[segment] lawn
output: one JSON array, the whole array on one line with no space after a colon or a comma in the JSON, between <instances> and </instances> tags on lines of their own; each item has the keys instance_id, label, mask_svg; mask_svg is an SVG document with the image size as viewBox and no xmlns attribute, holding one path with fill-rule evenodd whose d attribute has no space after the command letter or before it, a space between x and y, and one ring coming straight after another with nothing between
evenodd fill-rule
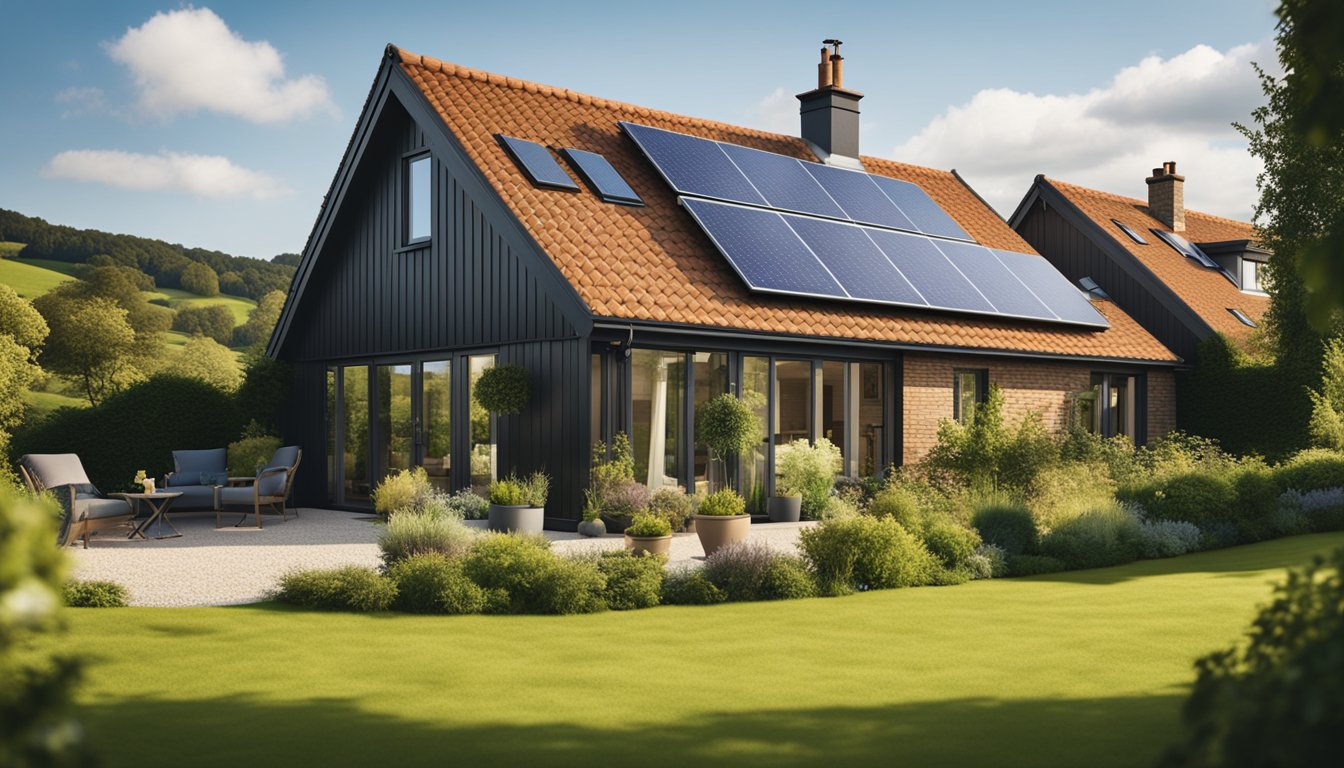
<instances>
[{"instance_id":1,"label":"lawn","mask_svg":"<svg viewBox=\"0 0 1344 768\"><path fill-rule=\"evenodd\" d=\"M1237 639L1283 569L1344 543L1344 533L1299 537L1169 560L1054 576L872 593L844 598L554 617L430 617L321 614L266 604L236 608L72 610L70 645L91 658L78 709L107 765L370 765L374 764L651 765L865 765L1126 766L1150 764L1177 731L1177 713L1196 657Z\"/></svg>"},{"instance_id":2,"label":"lawn","mask_svg":"<svg viewBox=\"0 0 1344 768\"><path fill-rule=\"evenodd\" d=\"M45 262L38 260L21 260L3 257L0 261L0 282L9 285L22 297L30 300L47 292L64 282L74 279L64 272L53 269ZM1 242L0 246L9 245Z\"/></svg>"},{"instance_id":3,"label":"lawn","mask_svg":"<svg viewBox=\"0 0 1344 768\"><path fill-rule=\"evenodd\" d=\"M197 306L220 305L227 307L234 316L235 325L243 324L256 303L250 299L220 294L213 297L206 297L178 289L158 288L151 292L146 292L146 296L150 301L159 300L174 309Z\"/></svg>"},{"instance_id":4,"label":"lawn","mask_svg":"<svg viewBox=\"0 0 1344 768\"><path fill-rule=\"evenodd\" d=\"M54 392L24 390L23 395L23 401L32 411L33 415L40 417L62 407L84 408L88 406L88 401L82 398Z\"/></svg>"}]
</instances>

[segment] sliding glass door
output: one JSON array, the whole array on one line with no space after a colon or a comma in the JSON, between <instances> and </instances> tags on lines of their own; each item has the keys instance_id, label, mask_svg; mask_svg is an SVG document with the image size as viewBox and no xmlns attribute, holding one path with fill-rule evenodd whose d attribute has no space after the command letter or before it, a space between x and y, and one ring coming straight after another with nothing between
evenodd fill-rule
<instances>
[{"instance_id":1,"label":"sliding glass door","mask_svg":"<svg viewBox=\"0 0 1344 768\"><path fill-rule=\"evenodd\" d=\"M421 364L417 423L421 426L417 444L419 454L416 462L425 469L433 486L446 491L454 489L451 470L452 466L452 413L451 361L427 361Z\"/></svg>"}]
</instances>

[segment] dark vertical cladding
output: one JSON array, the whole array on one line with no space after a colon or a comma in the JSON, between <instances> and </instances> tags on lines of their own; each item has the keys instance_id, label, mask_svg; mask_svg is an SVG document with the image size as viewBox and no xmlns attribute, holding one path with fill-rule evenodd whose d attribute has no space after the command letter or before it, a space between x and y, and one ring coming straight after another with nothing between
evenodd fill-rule
<instances>
[{"instance_id":1,"label":"dark vertical cladding","mask_svg":"<svg viewBox=\"0 0 1344 768\"><path fill-rule=\"evenodd\" d=\"M1144 286L1086 233L1074 225L1054 206L1043 206L1038 200L1023 217L1015 229L1035 250L1044 256L1070 280L1075 282L1083 277L1091 277L1113 299L1115 303L1168 348L1187 361L1195 360L1195 349L1200 339L1183 323L1170 306Z\"/></svg>"}]
</instances>

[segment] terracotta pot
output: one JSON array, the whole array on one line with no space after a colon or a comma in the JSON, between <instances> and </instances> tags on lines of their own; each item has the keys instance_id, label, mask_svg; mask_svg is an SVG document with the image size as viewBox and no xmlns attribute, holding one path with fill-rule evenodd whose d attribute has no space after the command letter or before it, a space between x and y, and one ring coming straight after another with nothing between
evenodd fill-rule
<instances>
[{"instance_id":1,"label":"terracotta pot","mask_svg":"<svg viewBox=\"0 0 1344 768\"><path fill-rule=\"evenodd\" d=\"M495 532L518 533L542 533L544 525L544 508L536 508L523 505L517 506L506 506L491 504L488 511L488 529Z\"/></svg>"},{"instance_id":2,"label":"terracotta pot","mask_svg":"<svg viewBox=\"0 0 1344 768\"><path fill-rule=\"evenodd\" d=\"M694 515L696 533L707 557L723 547L745 540L749 534L751 517L747 514L732 516Z\"/></svg>"},{"instance_id":3,"label":"terracotta pot","mask_svg":"<svg viewBox=\"0 0 1344 768\"><path fill-rule=\"evenodd\" d=\"M789 496L787 497L772 497L768 499L767 511L770 522L798 522L801 518L801 496Z\"/></svg>"},{"instance_id":4,"label":"terracotta pot","mask_svg":"<svg viewBox=\"0 0 1344 768\"><path fill-rule=\"evenodd\" d=\"M580 521L577 526L577 532L581 535L587 537L603 537L606 533L606 527L603 521L599 518L589 521Z\"/></svg>"},{"instance_id":5,"label":"terracotta pot","mask_svg":"<svg viewBox=\"0 0 1344 768\"><path fill-rule=\"evenodd\" d=\"M624 538L626 549L637 555L647 554L652 555L665 555L669 553L672 538L671 534L654 537L633 536L626 534Z\"/></svg>"}]
</instances>

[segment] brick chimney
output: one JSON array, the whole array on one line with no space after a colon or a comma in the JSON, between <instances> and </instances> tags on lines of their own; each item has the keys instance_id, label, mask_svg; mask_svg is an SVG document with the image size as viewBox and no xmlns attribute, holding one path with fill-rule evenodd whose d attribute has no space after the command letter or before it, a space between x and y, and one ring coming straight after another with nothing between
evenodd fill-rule
<instances>
[{"instance_id":1,"label":"brick chimney","mask_svg":"<svg viewBox=\"0 0 1344 768\"><path fill-rule=\"evenodd\" d=\"M843 59L838 52L842 41L829 39L824 42L818 67L818 84L815 90L800 94L801 136L821 151L823 161L834 162L828 158L833 155L842 160L836 164L857 165L859 153L859 101L864 94L843 88Z\"/></svg>"},{"instance_id":2,"label":"brick chimney","mask_svg":"<svg viewBox=\"0 0 1344 768\"><path fill-rule=\"evenodd\" d=\"M1171 161L1163 163L1162 167L1153 169L1153 175L1147 179L1150 214L1159 220L1176 232L1185 231L1185 213L1183 195L1184 177L1176 173L1176 162Z\"/></svg>"}]
</instances>

